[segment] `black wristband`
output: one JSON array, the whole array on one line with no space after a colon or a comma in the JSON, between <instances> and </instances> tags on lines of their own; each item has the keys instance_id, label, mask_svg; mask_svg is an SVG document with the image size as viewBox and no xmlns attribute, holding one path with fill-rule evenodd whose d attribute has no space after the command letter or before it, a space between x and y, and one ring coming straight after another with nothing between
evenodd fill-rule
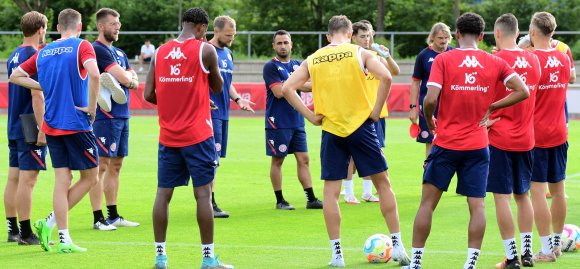
<instances>
[{"instance_id":1,"label":"black wristband","mask_svg":"<svg viewBox=\"0 0 580 269\"><path fill-rule=\"evenodd\" d=\"M238 97L233 100L235 101L233 102L238 103L238 101L242 98Z\"/></svg>"},{"instance_id":2,"label":"black wristband","mask_svg":"<svg viewBox=\"0 0 580 269\"><path fill-rule=\"evenodd\" d=\"M410 104L409 107L411 109L415 108L418 106L414 104Z\"/></svg>"}]
</instances>

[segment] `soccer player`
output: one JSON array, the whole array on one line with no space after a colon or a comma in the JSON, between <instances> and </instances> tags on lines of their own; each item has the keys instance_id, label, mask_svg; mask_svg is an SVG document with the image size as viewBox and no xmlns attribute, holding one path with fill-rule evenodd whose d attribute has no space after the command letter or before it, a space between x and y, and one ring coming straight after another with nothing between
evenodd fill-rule
<instances>
[{"instance_id":1,"label":"soccer player","mask_svg":"<svg viewBox=\"0 0 580 269\"><path fill-rule=\"evenodd\" d=\"M287 210L296 209L284 199L282 192L282 165L287 154L294 154L297 162L297 174L307 199L306 209L321 209L323 205L321 201L317 199L313 191L305 129L304 128L304 119L284 98L282 91L282 85L288 78L300 65L301 61L291 59L292 42L290 34L284 30L278 30L274 35L272 46L276 53L275 57L263 66L263 78L265 82L267 91L267 98L265 118L266 140L266 155L271 156L270 177L276 198L276 209ZM311 84L307 83L298 89L300 91L311 92Z\"/></svg>"},{"instance_id":2,"label":"soccer player","mask_svg":"<svg viewBox=\"0 0 580 269\"><path fill-rule=\"evenodd\" d=\"M399 67L387 51L386 58L380 56L376 51L370 50L374 33L372 26L368 21L364 20L353 24L352 29L353 29L352 42L357 45L367 50L377 57L380 62L394 75L399 74ZM354 185L352 180L354 168L354 162L349 162L349 172L343 183L345 192L344 199L347 204L358 204L360 203L353 193ZM381 113L379 121L375 122L375 127L380 144L383 149L385 146L385 129L386 125L385 118L388 114L387 108L386 104L381 111ZM361 198L368 202L379 202L379 199L372 194L372 181L369 177L365 177L362 182L363 192ZM367 85L370 89L378 89L379 80L370 73L368 73L366 81ZM371 98L374 98L377 95L371 94ZM372 104L375 100L371 99Z\"/></svg>"},{"instance_id":3,"label":"soccer player","mask_svg":"<svg viewBox=\"0 0 580 269\"><path fill-rule=\"evenodd\" d=\"M88 41L78 38L82 30L81 14L73 9L67 8L59 13L57 29L62 38L48 44L16 69L10 77L11 82L33 90L42 90L45 94L45 112L41 130L45 132L55 174L55 184L53 196L54 211L45 219L39 220L34 224L40 239L41 247L46 251L50 251L49 241L52 229L57 223L60 241L58 253L83 252L87 250L74 244L69 234L68 225L68 211L76 205L98 181L98 159L96 141L91 125L95 118L100 79L94 49ZM80 178L71 188L72 170L80 170ZM28 77L38 74L38 82Z\"/></svg>"},{"instance_id":4,"label":"soccer player","mask_svg":"<svg viewBox=\"0 0 580 269\"><path fill-rule=\"evenodd\" d=\"M341 216L338 201L342 181L347 175L349 161L352 156L361 177L370 176L380 196L380 208L391 235L393 243L393 259L403 265L409 264L409 259L402 244L396 200L386 173L388 167L378 141L374 123L379 120L381 111L389 92L392 78L386 67L370 52L350 42L352 34L352 24L347 16L333 16L328 23L328 38L331 44L320 49L308 57L283 85L284 98L309 121L316 125L322 125L321 162L322 171L321 177L324 181L324 216L332 252L332 258L329 265L335 267L345 267L340 237ZM315 112L310 111L302 102L296 91L312 77L312 89ZM374 89L370 90L366 85L366 69L380 80L378 91ZM377 100L374 104L370 102L371 98Z\"/></svg>"},{"instance_id":5,"label":"soccer player","mask_svg":"<svg viewBox=\"0 0 580 269\"><path fill-rule=\"evenodd\" d=\"M490 125L488 130L490 159L487 192L492 192L494 197L497 221L505 249L506 259L497 265L496 268L518 268L522 265L528 267L533 266L532 235L534 213L528 193L530 185L533 162L534 132L533 119L535 96L540 76L540 67L538 58L533 54L517 47L516 40L518 33L518 20L512 13L501 15L495 22L494 29L494 35L499 52L494 55L504 59L525 82L530 92L529 98L513 106L496 111L490 115ZM510 201L512 192L518 209L518 226L520 231L521 247L521 264L518 258L517 246L515 236L514 221L510 206ZM502 83L498 81L496 100L500 100L511 93L511 89L504 87Z\"/></svg>"},{"instance_id":6,"label":"soccer player","mask_svg":"<svg viewBox=\"0 0 580 269\"><path fill-rule=\"evenodd\" d=\"M554 262L561 253L561 238L567 210L564 181L567 161L568 138L564 110L567 89L571 71L570 59L563 53L551 47L550 40L557 26L554 16L546 12L537 12L532 17L529 31L534 50L534 54L538 56L541 68L541 76L536 95L534 118L535 142L531 189L535 221L542 247L540 252L534 256L534 261L545 262ZM545 195L548 186L552 197L551 209L549 208ZM551 225L554 233L553 242L551 235Z\"/></svg>"},{"instance_id":7,"label":"soccer player","mask_svg":"<svg viewBox=\"0 0 580 269\"><path fill-rule=\"evenodd\" d=\"M42 124L44 112L44 94L40 91L32 91L9 82L8 87L9 94L8 99L9 103L8 110L8 125L9 165L8 178L4 194L4 204L8 228L8 242L17 242L21 245L39 244L39 238L31 231L30 216L32 204L32 192L37 181L40 170L46 170L45 156L46 152L46 135L40 130L35 144L27 144L24 139L24 135L21 126L20 115L34 113L37 122ZM44 41L47 25L47 16L34 11L23 14L21 21L21 27L24 37L23 42L10 56L7 63L8 77L22 63L35 54ZM17 223L17 212L19 221ZM36 76L32 77L37 80Z\"/></svg>"},{"instance_id":8,"label":"soccer player","mask_svg":"<svg viewBox=\"0 0 580 269\"><path fill-rule=\"evenodd\" d=\"M460 48L440 54L434 60L427 85L428 91L423 103L425 116L430 131L437 134L433 141L434 145L424 165L425 169L423 179L421 203L414 222L413 237L412 262L408 268L420 268L425 244L431 229L432 217L443 192L447 190L453 175L457 172L457 193L466 196L470 214L470 220L468 232L468 255L464 268L475 268L479 256L486 225L484 204L489 162L488 138L486 127L489 115L496 110L515 104L529 97L529 91L518 75L503 60L477 48L478 43L482 40L485 23L480 15L473 13L465 13L456 20L456 35ZM513 91L501 100L491 103L499 90L495 84L499 81ZM437 123L433 118L433 114L440 95Z\"/></svg>"},{"instance_id":9,"label":"soccer player","mask_svg":"<svg viewBox=\"0 0 580 269\"><path fill-rule=\"evenodd\" d=\"M120 15L117 11L107 8L103 8L96 12L97 28L99 33L98 38L93 44L99 69L102 79L101 83L105 89L100 91L100 96L104 95L104 100L109 100L105 104L108 108L98 107L93 129L96 137L96 142L99 147L99 182L91 189L90 196L94 219L93 228L97 230L114 230L118 227L137 227L139 223L128 221L117 213L117 203L119 184L119 176L124 157L128 155L129 117L129 89L137 89L139 85L137 75L130 67L127 55L120 49L113 46L113 42L117 41L121 24L119 20ZM111 92L122 94L126 102L122 104L111 102ZM105 195L108 214L106 221L103 215L102 209L103 191Z\"/></svg>"},{"instance_id":10,"label":"soccer player","mask_svg":"<svg viewBox=\"0 0 580 269\"><path fill-rule=\"evenodd\" d=\"M207 31L209 20L207 13L202 8L191 8L184 13L182 20L182 31L178 38L161 45L151 61L152 67L147 75L144 95L146 100L158 106L160 130L158 160L158 187L153 212L153 220L156 254L155 269L167 268L167 257L165 245L170 201L175 187L188 185L190 177L192 178L194 196L197 203L197 220L201 237L203 262L201 269L226 268L234 267L222 264L214 254L214 223L211 199L211 183L214 179L217 159L211 123L209 89L216 93L222 90L223 82L218 67L217 54L213 46L201 41Z\"/></svg>"},{"instance_id":11,"label":"soccer player","mask_svg":"<svg viewBox=\"0 0 580 269\"><path fill-rule=\"evenodd\" d=\"M217 107L217 110L212 110L211 114L214 133L215 147L219 158L225 158L227 151L229 112L230 100L233 100L242 110L254 112L251 105L255 104L249 100L241 98L232 84L232 79L234 67L233 60L233 54L229 48L234 40L236 31L236 25L235 20L228 16L219 16L214 19L214 37L208 42L215 47L218 57L219 70L224 82L222 92L210 92L211 99ZM215 218L229 218L229 213L220 209L215 199L215 181L212 181L212 204Z\"/></svg>"},{"instance_id":12,"label":"soccer player","mask_svg":"<svg viewBox=\"0 0 580 269\"><path fill-rule=\"evenodd\" d=\"M433 25L427 40L428 47L422 50L417 56L415 62L410 89L410 107L409 118L412 124L418 124L420 129L419 135L416 137L417 142L425 144L425 156L427 157L431 150L434 136L429 132L423 106L423 101L427 93L427 84L431 71L432 63L437 56L442 53L454 48L448 45L452 39L451 30L446 24L440 22ZM437 118L437 107L433 115Z\"/></svg>"}]
</instances>

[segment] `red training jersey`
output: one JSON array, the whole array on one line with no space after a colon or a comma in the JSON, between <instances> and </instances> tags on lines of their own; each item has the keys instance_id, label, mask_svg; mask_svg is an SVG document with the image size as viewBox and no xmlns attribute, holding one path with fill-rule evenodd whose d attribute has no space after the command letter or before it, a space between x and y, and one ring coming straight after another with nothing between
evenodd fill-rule
<instances>
[{"instance_id":1,"label":"red training jersey","mask_svg":"<svg viewBox=\"0 0 580 269\"><path fill-rule=\"evenodd\" d=\"M160 130L159 144L170 147L184 147L199 143L213 136L213 132L211 120L209 86L208 77L209 71L204 67L201 56L204 43L192 38L185 41L172 40L160 46L155 57L155 82Z\"/></svg>"},{"instance_id":2,"label":"red training jersey","mask_svg":"<svg viewBox=\"0 0 580 269\"><path fill-rule=\"evenodd\" d=\"M519 152L532 150L535 142L533 120L535 97L538 83L540 78L541 70L538 57L530 52L519 49L510 50L504 49L494 55L505 60L508 64L520 77L527 86L530 92L530 97L512 106L495 111L490 118L493 119L500 117L501 119L491 126L489 133L489 143L495 147L507 151L514 151ZM504 86L498 81L497 90L497 94L494 101L501 100L510 94L513 90Z\"/></svg>"},{"instance_id":3,"label":"red training jersey","mask_svg":"<svg viewBox=\"0 0 580 269\"><path fill-rule=\"evenodd\" d=\"M546 50L536 49L533 53L538 56L542 72L536 95L534 118L535 140L536 147L543 148L548 148L560 145L567 141L567 131L564 106L566 99L566 92L571 72L571 64L568 56L555 49Z\"/></svg>"},{"instance_id":4,"label":"red training jersey","mask_svg":"<svg viewBox=\"0 0 580 269\"><path fill-rule=\"evenodd\" d=\"M505 84L512 76L517 75L507 64L504 60L478 49L455 49L443 53L435 58L427 86L433 86L441 89L439 102L436 134L433 143L442 148L461 151L482 149L488 146L488 136L486 128L478 125L486 113L496 94L497 81L501 81Z\"/></svg>"}]
</instances>

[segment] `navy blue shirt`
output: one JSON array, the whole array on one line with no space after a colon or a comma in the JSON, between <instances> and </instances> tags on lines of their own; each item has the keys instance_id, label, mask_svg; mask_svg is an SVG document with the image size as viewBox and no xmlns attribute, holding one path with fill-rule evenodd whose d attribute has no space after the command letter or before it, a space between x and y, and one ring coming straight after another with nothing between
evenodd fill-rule
<instances>
[{"instance_id":1,"label":"navy blue shirt","mask_svg":"<svg viewBox=\"0 0 580 269\"><path fill-rule=\"evenodd\" d=\"M100 73L107 72L113 65L118 65L125 70L131 70L128 58L122 50L113 46L108 46L97 40L92 44L95 51L98 68ZM112 107L110 112L105 112L99 106L96 115L96 120L116 118L129 118L130 114L129 110L130 96L129 89L122 85L120 87L124 90L127 97L127 103L123 104L119 104L111 100Z\"/></svg>"},{"instance_id":2,"label":"navy blue shirt","mask_svg":"<svg viewBox=\"0 0 580 269\"><path fill-rule=\"evenodd\" d=\"M217 53L218 59L218 65L223 82L222 92L217 94L210 91L210 98L215 104L219 108L216 110L212 110L211 113L212 119L229 120L230 100L229 88L231 87L232 81L234 67L232 51L227 48L228 47L220 48L214 45Z\"/></svg>"},{"instance_id":3,"label":"navy blue shirt","mask_svg":"<svg viewBox=\"0 0 580 269\"><path fill-rule=\"evenodd\" d=\"M28 114L33 113L32 100L30 89L22 87L12 83L8 83L8 89L9 93L8 98L8 123L7 128L9 140L23 139L25 135L23 135L19 118L19 114ZM8 78L18 66L34 55L37 51L33 46L20 46L9 56L7 64ZM31 77L35 80L37 80L37 76L35 75Z\"/></svg>"},{"instance_id":4,"label":"navy blue shirt","mask_svg":"<svg viewBox=\"0 0 580 269\"><path fill-rule=\"evenodd\" d=\"M304 126L304 119L301 114L291 106L285 98L276 98L272 92L271 87L283 84L296 69L300 66L301 62L297 60L291 60L288 62L281 62L276 57L265 64L263 70L263 79L264 79L267 92L267 100L265 118L265 129L299 128Z\"/></svg>"},{"instance_id":5,"label":"navy blue shirt","mask_svg":"<svg viewBox=\"0 0 580 269\"><path fill-rule=\"evenodd\" d=\"M429 47L424 49L417 55L416 60L414 67L413 78L415 80L421 80L420 90L419 95L420 100L422 104L422 100L427 93L427 82L428 82L431 70L431 66L436 56L440 54L434 50ZM446 51L453 49L450 45Z\"/></svg>"}]
</instances>

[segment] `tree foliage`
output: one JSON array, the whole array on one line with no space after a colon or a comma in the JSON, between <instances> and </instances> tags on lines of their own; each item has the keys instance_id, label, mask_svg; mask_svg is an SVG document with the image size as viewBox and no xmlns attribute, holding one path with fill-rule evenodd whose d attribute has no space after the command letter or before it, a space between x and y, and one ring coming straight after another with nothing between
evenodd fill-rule
<instances>
[{"instance_id":1,"label":"tree foliage","mask_svg":"<svg viewBox=\"0 0 580 269\"><path fill-rule=\"evenodd\" d=\"M377 30L382 28L386 31L428 31L435 22L443 22L454 28L454 9L455 1L443 0L360 0L356 1L334 0L183 0L181 13L193 6L203 7L208 13L211 19L219 15L229 15L236 19L238 31L272 31L283 29L290 31L325 31L328 20L334 15L345 14L354 22L363 19L371 21ZM78 10L83 16L83 23L86 30L96 30L94 14L100 7L109 7L120 11L123 31L178 31L179 21L179 1L139 0L135 1L99 0L0 0L0 29L18 31L19 27L19 17L27 11L34 10L43 12L49 19L49 29L55 31L58 12L68 7ZM576 31L580 29L580 21L576 17L580 12L579 0L462 0L460 6L460 12L474 11L480 14L486 19L486 31L492 31L495 18L502 14L510 12L518 17L521 31L527 31L531 16L534 12L545 10L555 15L558 22L558 31ZM128 55L137 55L144 39L149 39L157 46L176 34L172 33L163 35L122 35L116 45L125 50ZM412 57L425 47L425 35L396 35L395 40L395 56ZM294 53L297 57L305 57L327 42L325 36L307 35L293 35ZM258 56L270 56L273 52L271 46L272 37L268 35L251 35L251 54ZM580 55L580 37L572 35L560 35L556 37L567 43L573 48L576 55ZM238 35L233 47L237 55L247 53L248 35ZM0 56L3 56L2 50L10 51L18 36L0 36ZM493 36L489 35L484 39L488 46L493 45ZM384 14L378 19L378 8L381 4L384 8ZM389 42L389 36L376 39L385 44ZM382 27L375 24L382 22Z\"/></svg>"}]
</instances>

